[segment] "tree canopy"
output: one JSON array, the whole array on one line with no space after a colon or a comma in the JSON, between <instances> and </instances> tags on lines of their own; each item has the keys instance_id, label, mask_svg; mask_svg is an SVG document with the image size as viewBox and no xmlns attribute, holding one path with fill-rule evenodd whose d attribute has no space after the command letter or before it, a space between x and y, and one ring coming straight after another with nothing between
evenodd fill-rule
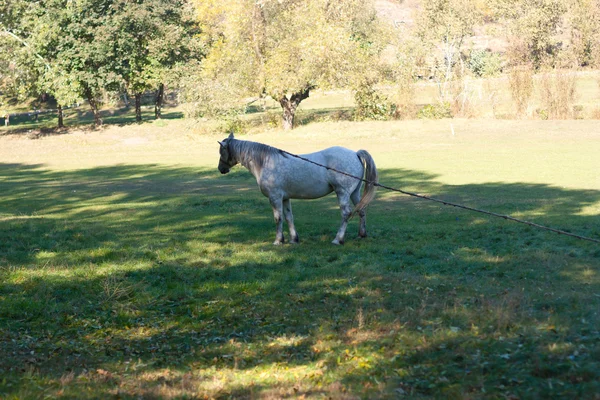
<instances>
[{"instance_id":1,"label":"tree canopy","mask_svg":"<svg viewBox=\"0 0 600 400\"><path fill-rule=\"evenodd\" d=\"M141 120L141 95L150 92L156 92L155 116L159 118L165 82L187 94L199 111L195 115L230 115L232 110L243 110L245 104L253 99L271 97L281 105L284 129L292 129L297 108L315 89L348 88L367 104L379 109L381 97L376 93L375 84L387 79L408 92L413 80L426 74L438 84L441 102L454 98L453 88L467 68L472 68L476 75L526 65L534 70L545 68L600 66L600 2L591 0L420 0L414 10L414 27L394 29L390 20L382 21L372 0L6 0L0 1L0 107L9 99L20 101L44 92L52 95L61 107L85 98L94 113L96 124L100 124L100 101L107 92L128 93L136 99L136 119ZM489 23L502 39L505 49L488 57L488 49L475 49L468 39ZM385 53L396 55L396 61L383 68L382 60ZM382 107L387 117L393 107Z\"/></svg>"},{"instance_id":2,"label":"tree canopy","mask_svg":"<svg viewBox=\"0 0 600 400\"><path fill-rule=\"evenodd\" d=\"M201 53L193 43L196 23L185 15L185 1L149 0L43 0L39 1L15 0L9 4L2 4L3 20L2 29L12 36L21 38L22 46L12 44L8 53L15 68L21 71L28 71L27 61L35 61L35 56L43 61L44 68L38 68L39 74L28 78L29 87L22 81L18 86L23 90L31 89L35 84L38 91L45 91L52 94L60 105L68 104L79 98L87 99L95 116L96 126L101 124L98 100L104 91L128 90L138 98L145 91L158 88L165 80L170 68L193 57L201 57ZM25 54L25 60L17 66L14 61L17 54ZM141 120L140 105L136 100L136 113Z\"/></svg>"},{"instance_id":3,"label":"tree canopy","mask_svg":"<svg viewBox=\"0 0 600 400\"><path fill-rule=\"evenodd\" d=\"M263 96L267 95L279 102L283 109L283 124L286 129L292 129L296 109L302 100L306 99L313 88L343 87L364 76L382 47L380 29L375 11L371 3L363 0L346 0L334 2L323 0L309 0L259 1L249 0L233 1L196 1L201 25L205 31L205 40L211 44L211 51L204 63L204 74L207 79L226 80L243 89L248 95Z\"/></svg>"}]
</instances>

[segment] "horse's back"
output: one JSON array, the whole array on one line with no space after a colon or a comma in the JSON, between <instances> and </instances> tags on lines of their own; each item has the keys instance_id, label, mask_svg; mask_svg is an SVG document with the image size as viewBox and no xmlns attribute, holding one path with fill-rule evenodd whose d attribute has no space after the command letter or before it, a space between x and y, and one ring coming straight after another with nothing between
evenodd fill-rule
<instances>
[{"instance_id":1,"label":"horse's back","mask_svg":"<svg viewBox=\"0 0 600 400\"><path fill-rule=\"evenodd\" d=\"M312 199L322 197L342 187L352 192L361 182L347 176L314 164L295 158L288 157L279 158L279 162L263 174L261 188L265 194L272 191L281 191L285 198ZM362 177L363 169L362 164L354 151L340 146L335 146L317 152L300 155L304 158L324 166L357 176Z\"/></svg>"},{"instance_id":2,"label":"horse's back","mask_svg":"<svg viewBox=\"0 0 600 400\"><path fill-rule=\"evenodd\" d=\"M340 187L346 188L351 192L360 184L359 180L337 172L335 170L343 172L347 174L362 178L364 170L363 165L355 151L339 146L334 146L315 153L308 154L304 157L332 169L328 170L322 167L318 167L325 176L329 184L336 190Z\"/></svg>"},{"instance_id":3,"label":"horse's back","mask_svg":"<svg viewBox=\"0 0 600 400\"><path fill-rule=\"evenodd\" d=\"M357 169L362 170L362 165L355 151L339 146L333 146L317 152L301 155L302 157L330 168L335 168L347 173L356 172ZM322 167L314 166L320 169L326 171L326 169Z\"/></svg>"}]
</instances>

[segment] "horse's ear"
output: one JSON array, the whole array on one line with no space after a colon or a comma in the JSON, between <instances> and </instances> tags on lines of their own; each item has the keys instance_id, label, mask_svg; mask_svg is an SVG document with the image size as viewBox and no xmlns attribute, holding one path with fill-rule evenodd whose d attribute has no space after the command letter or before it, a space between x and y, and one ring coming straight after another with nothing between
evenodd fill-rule
<instances>
[{"instance_id":1,"label":"horse's ear","mask_svg":"<svg viewBox=\"0 0 600 400\"><path fill-rule=\"evenodd\" d=\"M220 142L222 141L217 141L220 145L221 147L225 147L224 143Z\"/></svg>"},{"instance_id":2,"label":"horse's ear","mask_svg":"<svg viewBox=\"0 0 600 400\"><path fill-rule=\"evenodd\" d=\"M230 132L230 134L228 138L229 139L234 139L234 135L233 132Z\"/></svg>"}]
</instances>

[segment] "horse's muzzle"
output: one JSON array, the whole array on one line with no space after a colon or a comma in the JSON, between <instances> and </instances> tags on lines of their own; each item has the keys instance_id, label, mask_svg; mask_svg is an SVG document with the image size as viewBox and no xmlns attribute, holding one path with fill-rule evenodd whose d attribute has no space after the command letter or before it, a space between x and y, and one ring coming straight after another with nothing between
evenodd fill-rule
<instances>
[{"instance_id":1,"label":"horse's muzzle","mask_svg":"<svg viewBox=\"0 0 600 400\"><path fill-rule=\"evenodd\" d=\"M226 173L230 172L230 168L223 166L220 165L219 164L218 169L221 173L222 174L228 174Z\"/></svg>"}]
</instances>

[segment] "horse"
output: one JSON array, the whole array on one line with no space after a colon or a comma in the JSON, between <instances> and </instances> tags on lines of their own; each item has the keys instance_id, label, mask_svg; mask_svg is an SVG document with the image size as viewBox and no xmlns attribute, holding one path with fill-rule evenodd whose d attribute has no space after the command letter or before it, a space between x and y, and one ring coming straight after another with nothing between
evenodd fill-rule
<instances>
[{"instance_id":1,"label":"horse","mask_svg":"<svg viewBox=\"0 0 600 400\"><path fill-rule=\"evenodd\" d=\"M334 191L337 196L342 216L341 225L332 243L336 245L343 244L348 221L356 213L360 215L359 237L363 238L367 236L366 225L366 207L374 199L378 180L378 172L372 156L365 150L354 151L338 146L312 153L299 156L327 167L322 167L292 156L288 153L276 148L260 143L235 139L233 133L220 142L220 155L218 170L224 175L238 163L248 169L255 178L262 193L268 198L273 210L276 227L276 238L273 245L284 244L283 219L287 220L290 236L290 243L295 244L299 243L299 237L295 228L290 199L314 199L323 197ZM360 194L361 181L348 175L363 178L365 182L362 198ZM329 168L344 172L346 175L334 171ZM355 205L354 211L350 205L350 201Z\"/></svg>"}]
</instances>

